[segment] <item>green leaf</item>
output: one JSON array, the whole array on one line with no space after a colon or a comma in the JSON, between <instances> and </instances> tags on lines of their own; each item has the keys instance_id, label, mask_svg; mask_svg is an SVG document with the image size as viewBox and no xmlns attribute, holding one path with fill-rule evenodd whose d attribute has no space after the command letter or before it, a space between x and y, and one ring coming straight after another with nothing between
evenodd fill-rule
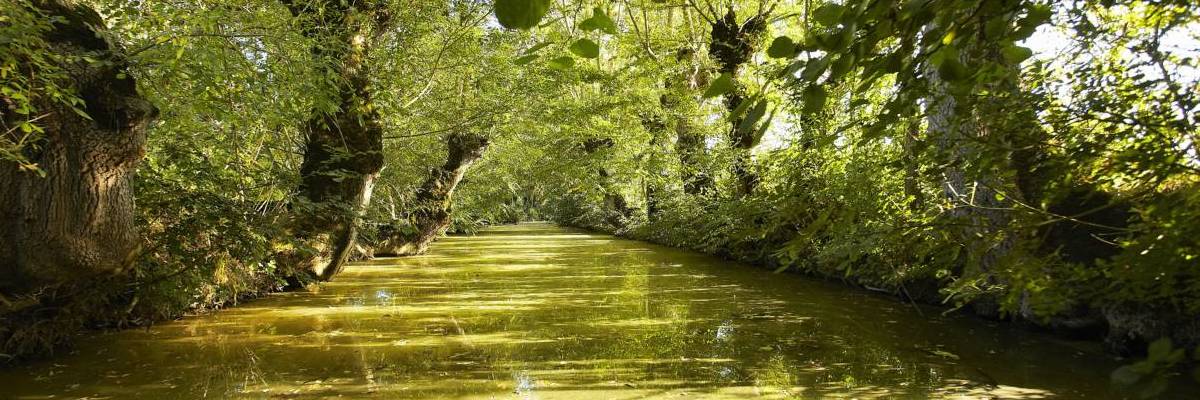
<instances>
[{"instance_id":1,"label":"green leaf","mask_svg":"<svg viewBox=\"0 0 1200 400\"><path fill-rule=\"evenodd\" d=\"M779 36L773 40L767 51L767 56L774 58L789 58L794 56L796 52L796 46L793 40L786 36Z\"/></svg>"},{"instance_id":2,"label":"green leaf","mask_svg":"<svg viewBox=\"0 0 1200 400\"><path fill-rule=\"evenodd\" d=\"M774 118L777 109L773 109L760 126L758 130L754 133L753 145L757 146L760 142L765 133L769 128Z\"/></svg>"},{"instance_id":3,"label":"green leaf","mask_svg":"<svg viewBox=\"0 0 1200 400\"><path fill-rule=\"evenodd\" d=\"M535 53L544 48L552 44L552 41L546 41L537 44L524 51L523 55L529 55Z\"/></svg>"},{"instance_id":4,"label":"green leaf","mask_svg":"<svg viewBox=\"0 0 1200 400\"><path fill-rule=\"evenodd\" d=\"M747 114L745 119L740 122L737 128L739 132L750 132L758 122L766 113L767 102L761 98L760 100L756 101L754 105Z\"/></svg>"},{"instance_id":5,"label":"green leaf","mask_svg":"<svg viewBox=\"0 0 1200 400\"><path fill-rule=\"evenodd\" d=\"M561 56L547 61L547 65L552 69L561 71L569 69L575 65L575 59L569 56Z\"/></svg>"},{"instance_id":6,"label":"green leaf","mask_svg":"<svg viewBox=\"0 0 1200 400\"><path fill-rule=\"evenodd\" d=\"M820 111L824 108L827 98L827 94L824 88L818 85L812 85L807 87L802 94L802 99L804 103L803 112L807 114L815 113Z\"/></svg>"},{"instance_id":7,"label":"green leaf","mask_svg":"<svg viewBox=\"0 0 1200 400\"><path fill-rule=\"evenodd\" d=\"M854 53L845 53L840 56L837 61L833 62L832 66L830 69L830 80L834 81L838 80L848 72L854 66L855 58Z\"/></svg>"},{"instance_id":8,"label":"green leaf","mask_svg":"<svg viewBox=\"0 0 1200 400\"><path fill-rule=\"evenodd\" d=\"M779 77L782 78L793 78L796 72L800 70L805 64L805 62L801 60L797 60L790 63L785 69L780 72Z\"/></svg>"},{"instance_id":9,"label":"green leaf","mask_svg":"<svg viewBox=\"0 0 1200 400\"><path fill-rule=\"evenodd\" d=\"M827 68L829 64L829 55L827 55L818 59L813 59L808 62L804 70L801 74L801 78L811 82L815 82Z\"/></svg>"},{"instance_id":10,"label":"green leaf","mask_svg":"<svg viewBox=\"0 0 1200 400\"><path fill-rule=\"evenodd\" d=\"M961 358L957 355L947 351L936 349L930 351L930 353L948 359L957 360Z\"/></svg>"},{"instance_id":11,"label":"green leaf","mask_svg":"<svg viewBox=\"0 0 1200 400\"><path fill-rule=\"evenodd\" d=\"M1006 33L1011 21L1006 18L994 18L985 24L985 34L991 38L1000 37Z\"/></svg>"},{"instance_id":12,"label":"green leaf","mask_svg":"<svg viewBox=\"0 0 1200 400\"><path fill-rule=\"evenodd\" d=\"M757 100L757 96L744 100L728 115L728 119L732 122L738 120L749 108L755 104Z\"/></svg>"},{"instance_id":13,"label":"green leaf","mask_svg":"<svg viewBox=\"0 0 1200 400\"><path fill-rule=\"evenodd\" d=\"M617 27L614 21L599 6L593 9L593 16L583 21L579 26L582 29L589 32L599 30L608 34L617 34Z\"/></svg>"},{"instance_id":14,"label":"green leaf","mask_svg":"<svg viewBox=\"0 0 1200 400\"><path fill-rule=\"evenodd\" d=\"M586 38L581 38L570 45L569 50L574 54L580 57L587 58L598 58L600 53L599 45L591 40Z\"/></svg>"},{"instance_id":15,"label":"green leaf","mask_svg":"<svg viewBox=\"0 0 1200 400\"><path fill-rule=\"evenodd\" d=\"M953 46L944 46L929 57L931 62L936 67L941 79L948 82L960 81L968 76L969 72L959 59L959 54L958 49Z\"/></svg>"},{"instance_id":16,"label":"green leaf","mask_svg":"<svg viewBox=\"0 0 1200 400\"><path fill-rule=\"evenodd\" d=\"M529 54L524 56L519 57L513 60L513 63L517 65L523 65L527 64L540 57L536 54Z\"/></svg>"},{"instance_id":17,"label":"green leaf","mask_svg":"<svg viewBox=\"0 0 1200 400\"><path fill-rule=\"evenodd\" d=\"M832 3L826 3L814 11L813 18L819 23L823 25L830 26L836 25L844 12L844 7L838 4Z\"/></svg>"},{"instance_id":18,"label":"green leaf","mask_svg":"<svg viewBox=\"0 0 1200 400\"><path fill-rule=\"evenodd\" d=\"M83 110L77 107L70 107L71 110L76 114L90 121L94 119L89 115Z\"/></svg>"},{"instance_id":19,"label":"green leaf","mask_svg":"<svg viewBox=\"0 0 1200 400\"><path fill-rule=\"evenodd\" d=\"M1172 341L1168 338L1161 338L1151 343L1148 348L1147 353L1147 358L1151 360L1162 360L1167 358L1172 351Z\"/></svg>"},{"instance_id":20,"label":"green leaf","mask_svg":"<svg viewBox=\"0 0 1200 400\"><path fill-rule=\"evenodd\" d=\"M734 86L732 78L728 73L723 73L709 85L708 89L703 93L702 97L707 99L722 95L734 89Z\"/></svg>"},{"instance_id":21,"label":"green leaf","mask_svg":"<svg viewBox=\"0 0 1200 400\"><path fill-rule=\"evenodd\" d=\"M535 27L547 13L551 4L552 0L495 0L495 14L498 22L505 28L526 30Z\"/></svg>"},{"instance_id":22,"label":"green leaf","mask_svg":"<svg viewBox=\"0 0 1200 400\"><path fill-rule=\"evenodd\" d=\"M1003 46L1001 51L1003 59L1010 64L1015 65L1031 57L1033 53L1031 49L1025 47L1013 45Z\"/></svg>"},{"instance_id":23,"label":"green leaf","mask_svg":"<svg viewBox=\"0 0 1200 400\"><path fill-rule=\"evenodd\" d=\"M1038 25L1047 22L1053 14L1053 12L1050 6L1045 4L1035 4L1030 7L1025 19L1027 23Z\"/></svg>"}]
</instances>

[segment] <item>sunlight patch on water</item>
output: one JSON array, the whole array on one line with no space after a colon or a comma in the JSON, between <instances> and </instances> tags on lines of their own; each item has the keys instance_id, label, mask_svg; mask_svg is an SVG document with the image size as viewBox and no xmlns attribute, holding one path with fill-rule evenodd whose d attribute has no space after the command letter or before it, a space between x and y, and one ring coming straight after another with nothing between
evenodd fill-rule
<instances>
[{"instance_id":1,"label":"sunlight patch on water","mask_svg":"<svg viewBox=\"0 0 1200 400\"><path fill-rule=\"evenodd\" d=\"M1058 340L971 319L939 316L933 309L924 318L893 299L792 276L776 275L693 253L535 224L491 228L474 237L453 237L436 243L427 256L385 259L353 264L335 281L312 293L281 293L228 310L143 329L96 335L82 342L74 354L43 363L0 372L0 383L10 398L261 398L312 399L335 398L570 399L901 398L1095 398L1109 395L1108 373L1116 364L1088 345L1067 345Z\"/></svg>"}]
</instances>

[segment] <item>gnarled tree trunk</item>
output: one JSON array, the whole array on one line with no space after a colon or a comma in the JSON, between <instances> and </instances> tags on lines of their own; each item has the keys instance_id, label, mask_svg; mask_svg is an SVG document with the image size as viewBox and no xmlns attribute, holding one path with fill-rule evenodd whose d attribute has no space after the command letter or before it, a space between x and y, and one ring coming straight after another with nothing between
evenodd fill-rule
<instances>
[{"instance_id":1,"label":"gnarled tree trunk","mask_svg":"<svg viewBox=\"0 0 1200 400\"><path fill-rule=\"evenodd\" d=\"M302 19L303 33L315 42L312 52L325 75L337 77L331 87L325 89L338 106L336 112L316 111L303 127L306 137L298 199L293 205L296 235L313 251L287 260L301 273L310 274L321 280L329 280L341 271L353 248L357 235L357 225L369 202L376 178L383 165L382 145L383 129L373 102L369 79L370 73L366 57L373 40L388 26L389 18L386 2L367 0L282 0L295 16Z\"/></svg>"},{"instance_id":2,"label":"gnarled tree trunk","mask_svg":"<svg viewBox=\"0 0 1200 400\"><path fill-rule=\"evenodd\" d=\"M447 160L441 167L433 170L416 194L415 206L411 212L410 221L416 232L405 233L397 231L387 232L382 242L375 250L375 255L392 256L405 256L421 254L427 251L429 245L446 231L451 223L451 209L453 193L471 165L482 157L489 144L487 137L476 134L455 134L450 136L447 142L449 152Z\"/></svg>"},{"instance_id":3,"label":"gnarled tree trunk","mask_svg":"<svg viewBox=\"0 0 1200 400\"><path fill-rule=\"evenodd\" d=\"M766 14L760 13L750 18L742 24L738 25L735 11L731 8L723 17L712 24L709 53L719 64L719 71L730 76L734 83L734 89L724 95L726 109L731 114L746 101L746 89L737 79L741 66L750 60L755 52L757 44L766 27ZM736 194L742 196L751 194L758 183L758 176L753 170L750 152L756 142L755 129L741 129L745 113L742 116L734 119L728 132L728 138L735 152L732 169L735 180Z\"/></svg>"},{"instance_id":4,"label":"gnarled tree trunk","mask_svg":"<svg viewBox=\"0 0 1200 400\"><path fill-rule=\"evenodd\" d=\"M73 88L84 102L83 109L90 118L86 118L60 103L49 100L39 101L38 110L47 114L39 122L44 129L44 136L25 154L42 173L22 170L11 161L0 161L0 274L0 292L20 293L48 285L78 282L96 276L120 273L128 269L139 250L139 238L134 222L133 171L145 152L145 129L158 111L137 93L135 80L127 74L121 46L106 40L104 21L93 9L73 2L50 0L35 0L30 5L59 20L45 38L55 52L69 56L90 56L109 60L108 65L78 60L63 66L70 79L62 85ZM15 117L9 109L10 100L0 97L0 114L3 118L3 131L7 131Z\"/></svg>"}]
</instances>

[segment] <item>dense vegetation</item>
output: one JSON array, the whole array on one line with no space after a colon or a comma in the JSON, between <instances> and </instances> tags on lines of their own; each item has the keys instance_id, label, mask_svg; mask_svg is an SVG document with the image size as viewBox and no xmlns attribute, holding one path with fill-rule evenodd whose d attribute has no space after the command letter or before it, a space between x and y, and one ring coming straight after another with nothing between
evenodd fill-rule
<instances>
[{"instance_id":1,"label":"dense vegetation","mask_svg":"<svg viewBox=\"0 0 1200 400\"><path fill-rule=\"evenodd\" d=\"M1200 5L1186 0L1041 2L1025 0L802 1L704 0L551 1L223 0L0 0L0 273L0 352L9 358L49 351L80 327L139 324L223 305L265 292L334 278L348 258L418 254L447 230L470 232L483 225L545 219L845 281L866 288L1074 334L1105 337L1115 352L1150 352L1150 358L1114 375L1131 382L1177 364L1200 344L1200 97Z\"/></svg>"}]
</instances>

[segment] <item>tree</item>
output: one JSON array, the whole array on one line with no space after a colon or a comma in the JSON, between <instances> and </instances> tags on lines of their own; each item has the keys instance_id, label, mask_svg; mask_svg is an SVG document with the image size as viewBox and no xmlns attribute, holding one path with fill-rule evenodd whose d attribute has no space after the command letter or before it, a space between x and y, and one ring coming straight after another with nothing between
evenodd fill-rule
<instances>
[{"instance_id":1,"label":"tree","mask_svg":"<svg viewBox=\"0 0 1200 400\"><path fill-rule=\"evenodd\" d=\"M31 167L21 169L14 160L0 160L0 226L0 270L5 275L0 290L10 293L25 293L46 285L78 284L90 278L118 274L129 271L139 252L139 236L134 221L133 173L144 152L146 129L158 111L138 93L137 83L127 72L128 66L123 48L106 28L101 16L85 5L57 0L36 0L21 7L30 14L54 20L53 26L38 33L47 51L53 51L56 64L47 67L59 69L63 78L53 83L62 91L81 100L78 105L47 96L36 99L31 108L40 115L41 138L22 150ZM3 129L10 133L21 127L23 113L13 109L19 100L10 91L0 96L3 114ZM42 66L23 62L14 73L37 74Z\"/></svg>"},{"instance_id":2,"label":"tree","mask_svg":"<svg viewBox=\"0 0 1200 400\"><path fill-rule=\"evenodd\" d=\"M430 171L429 176L417 191L414 202L410 205L408 222L412 229L407 232L397 229L392 229L381 232L381 244L375 248L375 254L387 256L405 256L421 254L425 252L430 244L450 227L453 196L455 190L472 164L482 158L489 144L489 140L484 135L469 133L451 134L447 140L448 156L446 162L441 166Z\"/></svg>"},{"instance_id":3,"label":"tree","mask_svg":"<svg viewBox=\"0 0 1200 400\"><path fill-rule=\"evenodd\" d=\"M732 169L735 180L735 193L740 196L751 194L758 183L757 175L753 170L749 152L758 141L753 118L749 124L743 123L754 114L761 116L767 104L760 99L749 99L745 87L738 79L740 70L758 50L759 43L762 39L771 9L760 9L756 14L740 23L733 8L729 8L724 16L718 17L714 14L711 22L711 37L708 52L718 65L718 71L731 82L732 88L724 93L724 104L731 120L731 125L727 135L735 152ZM752 104L750 109L743 108ZM743 104L749 100L751 104Z\"/></svg>"},{"instance_id":4,"label":"tree","mask_svg":"<svg viewBox=\"0 0 1200 400\"><path fill-rule=\"evenodd\" d=\"M312 41L312 56L327 81L323 91L331 100L314 108L312 117L303 124L306 136L298 197L293 206L296 234L312 248L294 259L300 272L308 271L321 280L331 280L344 266L357 239L359 219L370 202L376 178L383 165L383 129L378 111L372 100L369 52L376 39L387 30L391 21L387 2L372 0L319 0L308 2L297 0L282 0L300 21L303 33Z\"/></svg>"}]
</instances>

